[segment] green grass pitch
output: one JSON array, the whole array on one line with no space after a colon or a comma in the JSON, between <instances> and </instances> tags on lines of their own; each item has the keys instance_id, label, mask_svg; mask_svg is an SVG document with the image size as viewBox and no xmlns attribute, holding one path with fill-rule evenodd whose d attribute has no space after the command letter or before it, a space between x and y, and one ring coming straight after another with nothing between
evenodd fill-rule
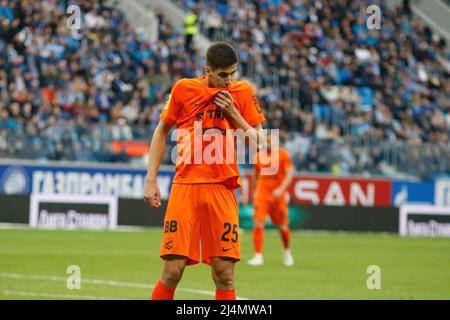
<instances>
[{"instance_id":1,"label":"green grass pitch","mask_svg":"<svg viewBox=\"0 0 450 320\"><path fill-rule=\"evenodd\" d=\"M251 299L450 299L450 238L402 238L396 235L353 233L326 233L292 232L292 249L295 260L294 267L283 267L281 259L281 243L277 231L266 232L264 248L265 266L251 267L244 262L252 256L252 231L246 231L241 234L242 261L236 265L236 290L239 297ZM159 248L162 229L157 228L131 232L58 231L23 229L0 229L0 299L149 299L152 286L158 280L163 263L159 256ZM174 299L213 299L214 288L209 267L201 264L187 267ZM66 288L67 267L75 264L81 268L81 290L70 290ZM378 265L381 271L381 289L369 290L366 285L369 275L366 268L370 265Z\"/></svg>"}]
</instances>

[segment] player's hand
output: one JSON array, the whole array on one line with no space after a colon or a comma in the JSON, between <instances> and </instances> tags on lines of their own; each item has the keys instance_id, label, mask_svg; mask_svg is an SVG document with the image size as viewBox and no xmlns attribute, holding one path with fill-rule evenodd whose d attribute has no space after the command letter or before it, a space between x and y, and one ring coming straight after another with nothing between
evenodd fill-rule
<instances>
[{"instance_id":1,"label":"player's hand","mask_svg":"<svg viewBox=\"0 0 450 320\"><path fill-rule=\"evenodd\" d=\"M151 207L156 208L160 207L161 205L161 197L159 188L156 182L154 181L146 181L146 184L144 194L144 202Z\"/></svg>"},{"instance_id":2,"label":"player's hand","mask_svg":"<svg viewBox=\"0 0 450 320\"><path fill-rule=\"evenodd\" d=\"M237 112L236 107L235 109L233 98L229 92L225 90L221 91L216 95L214 99L214 103L227 115L233 116L234 113Z\"/></svg>"},{"instance_id":3,"label":"player's hand","mask_svg":"<svg viewBox=\"0 0 450 320\"><path fill-rule=\"evenodd\" d=\"M283 192L284 191L279 188L278 188L274 190L272 194L274 198L278 199L279 198L282 196Z\"/></svg>"}]
</instances>

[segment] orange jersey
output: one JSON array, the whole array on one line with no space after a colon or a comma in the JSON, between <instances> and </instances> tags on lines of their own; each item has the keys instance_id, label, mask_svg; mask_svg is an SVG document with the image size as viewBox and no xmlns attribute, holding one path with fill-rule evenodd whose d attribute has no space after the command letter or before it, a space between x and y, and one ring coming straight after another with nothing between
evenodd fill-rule
<instances>
[{"instance_id":1,"label":"orange jersey","mask_svg":"<svg viewBox=\"0 0 450 320\"><path fill-rule=\"evenodd\" d=\"M210 88L204 81L205 75L197 78L187 79L182 79L175 84L161 114L160 118L169 125L176 124L178 135L177 141L178 155L173 183L186 184L209 183L222 183L234 189L241 186L235 152L235 139L224 133L236 128L230 123L220 109L213 101L216 94L223 90L229 91L233 98L236 109L250 125L254 126L264 121L265 119L252 88L248 83L241 81L233 81L228 88ZM211 132L210 138L205 138Z\"/></svg>"},{"instance_id":2,"label":"orange jersey","mask_svg":"<svg viewBox=\"0 0 450 320\"><path fill-rule=\"evenodd\" d=\"M257 184L255 190L255 197L257 198L264 199L271 198L274 190L280 186L286 175L285 170L293 166L293 165L288 152L284 148L279 148L270 152L265 151L263 152L257 152L256 157L255 169L258 176ZM261 174L261 170L264 168L270 168L274 162L278 164L278 170L276 170L276 173L271 175Z\"/></svg>"}]
</instances>

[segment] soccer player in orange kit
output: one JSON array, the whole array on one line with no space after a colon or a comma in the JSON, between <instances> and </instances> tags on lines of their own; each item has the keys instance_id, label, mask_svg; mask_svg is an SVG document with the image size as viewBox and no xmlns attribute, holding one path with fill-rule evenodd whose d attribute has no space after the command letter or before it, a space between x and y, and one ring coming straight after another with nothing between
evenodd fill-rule
<instances>
[{"instance_id":1,"label":"soccer player in orange kit","mask_svg":"<svg viewBox=\"0 0 450 320\"><path fill-rule=\"evenodd\" d=\"M272 149L271 135L267 135L267 149L257 153L254 167L255 175L254 211L253 221L254 221L253 237L255 256L246 263L254 266L263 265L264 261L262 252L263 250L264 230L267 214L269 214L273 224L277 226L280 232L283 245L283 263L287 266L293 266L294 260L290 248L290 233L288 217L288 207L286 199L286 190L292 181L294 172L294 168L288 152L281 147ZM272 174L261 174L262 169L272 166L275 162L277 170Z\"/></svg>"},{"instance_id":2,"label":"soccer player in orange kit","mask_svg":"<svg viewBox=\"0 0 450 320\"><path fill-rule=\"evenodd\" d=\"M173 299L175 290L182 276L186 266L202 262L211 266L213 279L216 284L216 300L231 300L236 299L234 283L234 264L240 260L240 246L238 212L238 207L234 190L241 185L235 153L232 162L222 161L212 163L203 158L210 145L204 142L195 144L199 135L205 136L209 130L223 133L214 137L214 143L222 139L225 146L231 142L234 146L235 140L226 138L226 131L232 129L242 129L249 138L252 145L263 144L261 124L265 119L252 88L247 82L233 80L237 70L237 55L233 47L223 42L213 43L207 50L206 57L205 76L189 79L182 79L175 84L161 114L159 123L152 137L144 195L144 201L153 208L161 205L160 192L156 182L157 174L162 159L169 130L175 123L177 131L185 133L178 136L177 144L180 151L176 163L176 168L164 221L164 230L160 253L163 263L162 274L152 293L152 299ZM228 154L219 154L221 160L227 158ZM195 158L200 153L201 164Z\"/></svg>"}]
</instances>

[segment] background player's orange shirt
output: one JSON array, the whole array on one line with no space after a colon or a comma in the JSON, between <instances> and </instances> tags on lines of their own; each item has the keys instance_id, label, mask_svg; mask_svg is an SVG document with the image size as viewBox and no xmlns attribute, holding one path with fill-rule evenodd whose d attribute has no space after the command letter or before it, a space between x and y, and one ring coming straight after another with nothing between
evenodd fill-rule
<instances>
[{"instance_id":1,"label":"background player's orange shirt","mask_svg":"<svg viewBox=\"0 0 450 320\"><path fill-rule=\"evenodd\" d=\"M235 152L235 139L226 139L222 133L229 129L234 129L233 123L229 123L219 107L215 105L213 101L216 94L223 90L229 91L233 98L235 107L247 122L253 126L266 121L253 90L249 84L243 81L233 81L228 88L211 88L204 83L205 75L197 78L187 79L182 79L175 84L160 116L163 121L171 125L176 124L178 134L177 143L179 155L178 155L173 183L193 184L198 183L223 183L234 189L241 186ZM210 141L203 141L198 135L200 124L204 139L210 132L215 134ZM203 155L212 155L213 163L207 161L211 161L211 156L206 162ZM221 148L216 148L221 144L216 144L212 148L212 143L222 140ZM232 149L232 154L225 152ZM232 146L227 149L227 143ZM222 163L217 163L220 158Z\"/></svg>"},{"instance_id":2,"label":"background player's orange shirt","mask_svg":"<svg viewBox=\"0 0 450 320\"><path fill-rule=\"evenodd\" d=\"M258 180L255 189L255 197L260 199L264 199L271 198L274 190L280 186L286 175L285 170L293 166L289 153L283 148L273 149L271 152L259 152L256 154L255 169L258 176ZM275 174L269 175L261 174L261 168L270 168L274 161L279 163L278 169Z\"/></svg>"}]
</instances>

